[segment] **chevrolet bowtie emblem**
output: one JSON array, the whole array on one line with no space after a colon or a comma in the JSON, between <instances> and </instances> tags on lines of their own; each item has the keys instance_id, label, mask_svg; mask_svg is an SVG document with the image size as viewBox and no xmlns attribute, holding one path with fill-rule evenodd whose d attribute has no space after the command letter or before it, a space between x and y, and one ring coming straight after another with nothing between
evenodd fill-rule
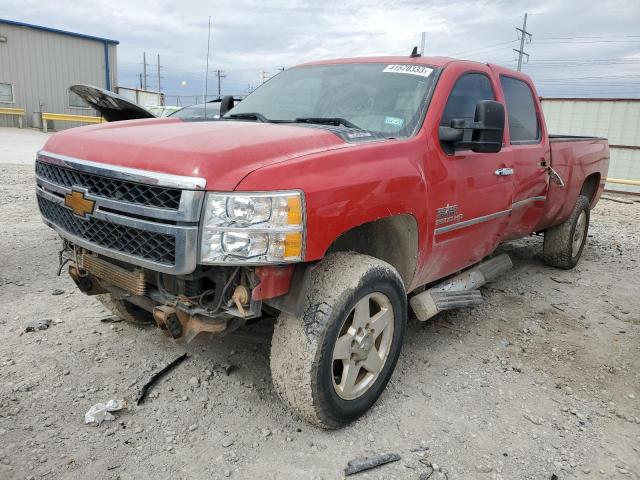
<instances>
[{"instance_id":1,"label":"chevrolet bowtie emblem","mask_svg":"<svg viewBox=\"0 0 640 480\"><path fill-rule=\"evenodd\" d=\"M74 214L83 218L88 214L92 214L96 203L91 200L85 198L84 193L79 191L75 191L75 190L65 195L64 203L67 207L71 208Z\"/></svg>"}]
</instances>

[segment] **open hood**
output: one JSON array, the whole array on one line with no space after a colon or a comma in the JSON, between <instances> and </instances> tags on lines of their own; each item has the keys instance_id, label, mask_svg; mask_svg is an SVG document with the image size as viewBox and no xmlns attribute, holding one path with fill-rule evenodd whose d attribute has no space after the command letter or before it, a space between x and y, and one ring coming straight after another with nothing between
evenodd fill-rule
<instances>
[{"instance_id":1,"label":"open hood","mask_svg":"<svg viewBox=\"0 0 640 480\"><path fill-rule=\"evenodd\" d=\"M90 106L100 113L104 119L109 122L125 120L152 118L157 118L154 114L148 110L125 98L113 92L97 87L89 85L78 84L70 87L70 90L79 96Z\"/></svg>"}]
</instances>

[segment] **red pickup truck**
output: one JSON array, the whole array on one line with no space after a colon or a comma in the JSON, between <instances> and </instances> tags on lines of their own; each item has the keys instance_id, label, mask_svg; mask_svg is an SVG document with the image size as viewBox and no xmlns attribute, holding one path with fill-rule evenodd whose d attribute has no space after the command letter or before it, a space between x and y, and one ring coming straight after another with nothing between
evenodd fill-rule
<instances>
[{"instance_id":1,"label":"red pickup truck","mask_svg":"<svg viewBox=\"0 0 640 480\"><path fill-rule=\"evenodd\" d=\"M233 109L229 98L222 101L222 119L189 123L179 119L140 119L72 129L54 135L36 157L37 201L45 223L57 231L63 241L61 261L81 290L95 296L128 322L154 322L169 336L188 341L201 332L225 334L260 318L276 318L270 365L277 393L296 413L322 428L336 428L358 418L377 400L393 373L403 340L410 305L420 321L442 310L481 303L480 286L511 266L507 255L491 256L501 242L544 232L543 256L548 265L567 269L577 264L586 242L590 211L602 192L608 168L608 144L604 138L549 136L534 85L526 75L492 64L413 55L409 57L356 58L311 63L292 68L272 78Z\"/></svg>"}]
</instances>

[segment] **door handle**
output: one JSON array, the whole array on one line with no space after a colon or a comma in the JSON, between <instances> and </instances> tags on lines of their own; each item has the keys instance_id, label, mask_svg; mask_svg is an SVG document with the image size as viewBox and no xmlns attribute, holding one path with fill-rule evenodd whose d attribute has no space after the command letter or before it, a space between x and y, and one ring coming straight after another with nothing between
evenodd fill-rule
<instances>
[{"instance_id":1,"label":"door handle","mask_svg":"<svg viewBox=\"0 0 640 480\"><path fill-rule=\"evenodd\" d=\"M512 168L502 168L495 170L495 172L494 172L496 176L508 176L513 175L514 171Z\"/></svg>"}]
</instances>

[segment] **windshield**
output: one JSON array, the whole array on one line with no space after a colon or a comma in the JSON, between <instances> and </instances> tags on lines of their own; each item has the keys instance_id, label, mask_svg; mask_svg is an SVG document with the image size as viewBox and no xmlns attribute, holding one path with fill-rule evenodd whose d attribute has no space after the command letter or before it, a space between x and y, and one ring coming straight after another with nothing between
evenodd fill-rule
<instances>
[{"instance_id":1,"label":"windshield","mask_svg":"<svg viewBox=\"0 0 640 480\"><path fill-rule=\"evenodd\" d=\"M206 119L205 116L205 104L200 104L189 106L170 114L169 116L174 117L181 118L185 120L195 121L204 120L211 120L219 118L220 110L220 102L210 102L206 104Z\"/></svg>"},{"instance_id":2,"label":"windshield","mask_svg":"<svg viewBox=\"0 0 640 480\"><path fill-rule=\"evenodd\" d=\"M304 121L308 123L322 123L321 119L334 120L331 124L356 127L369 131L382 133L386 136L403 137L411 136L422 122L426 95L433 83L433 69L426 66L411 64L393 65L376 63L372 64L334 64L292 68L272 78L234 108L230 115L238 117L242 114L259 114L268 121ZM340 123L335 120L346 120Z\"/></svg>"}]
</instances>

